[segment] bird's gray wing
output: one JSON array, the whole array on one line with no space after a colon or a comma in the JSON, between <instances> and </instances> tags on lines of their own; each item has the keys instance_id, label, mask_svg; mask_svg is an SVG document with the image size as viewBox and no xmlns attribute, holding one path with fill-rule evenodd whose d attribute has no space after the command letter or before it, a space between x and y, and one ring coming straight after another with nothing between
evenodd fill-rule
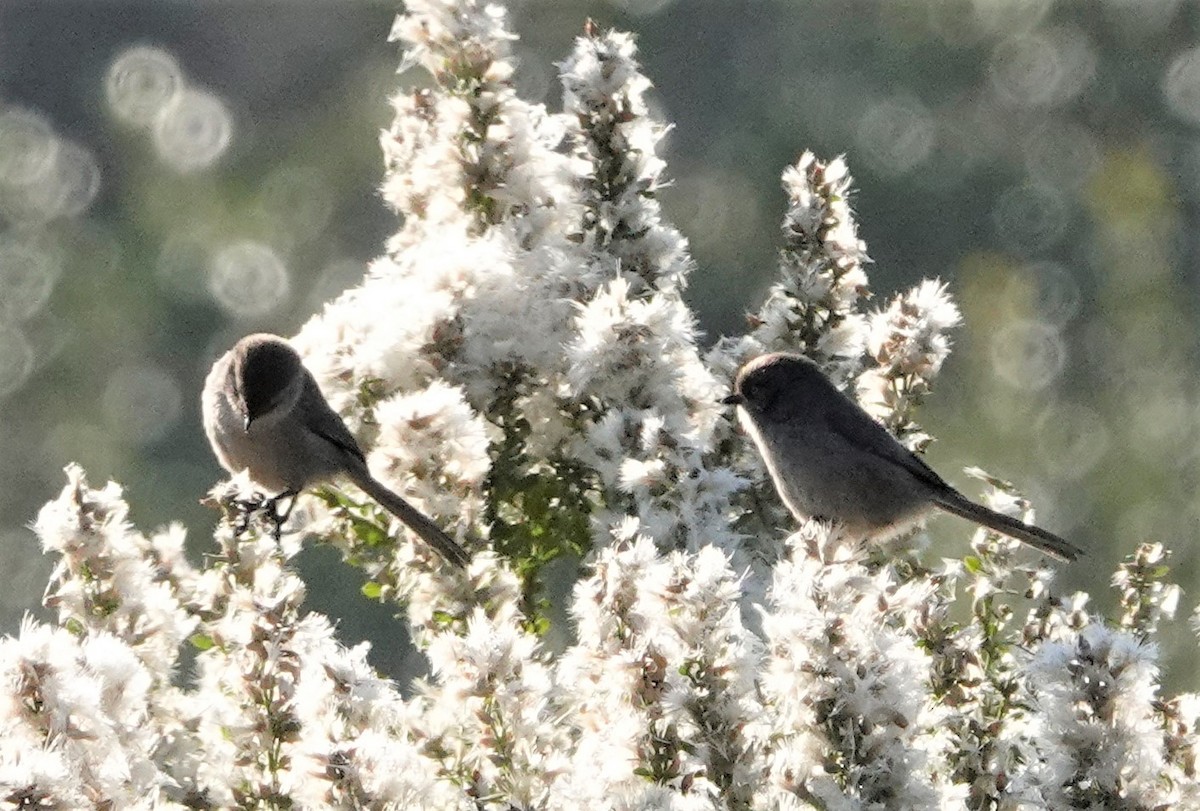
<instances>
[{"instance_id":1,"label":"bird's gray wing","mask_svg":"<svg viewBox=\"0 0 1200 811\"><path fill-rule=\"evenodd\" d=\"M341 418L329 405L317 388L315 381L310 381L304 396L308 401L303 411L307 417L307 427L315 434L323 438L352 457L365 463L365 457L357 442Z\"/></svg>"},{"instance_id":2,"label":"bird's gray wing","mask_svg":"<svg viewBox=\"0 0 1200 811\"><path fill-rule=\"evenodd\" d=\"M905 448L883 427L855 405L855 408L831 409L827 412L827 428L850 446L884 460L906 471L929 488L929 497L933 504L947 511L1014 538L1061 560L1070 561L1077 559L1083 554L1082 550L1060 537L1041 528L974 503L954 489L916 455Z\"/></svg>"},{"instance_id":3,"label":"bird's gray wing","mask_svg":"<svg viewBox=\"0 0 1200 811\"><path fill-rule=\"evenodd\" d=\"M888 462L908 472L915 478L929 486L935 492L953 490L941 477L916 455L901 445L891 433L850 400L851 408L829 409L826 414L828 428L851 446Z\"/></svg>"}]
</instances>

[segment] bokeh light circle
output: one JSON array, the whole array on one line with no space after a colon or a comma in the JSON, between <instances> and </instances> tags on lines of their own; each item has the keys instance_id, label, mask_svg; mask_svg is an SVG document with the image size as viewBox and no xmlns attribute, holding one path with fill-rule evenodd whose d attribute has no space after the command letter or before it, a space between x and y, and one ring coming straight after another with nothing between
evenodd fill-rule
<instances>
[{"instance_id":1,"label":"bokeh light circle","mask_svg":"<svg viewBox=\"0 0 1200 811\"><path fill-rule=\"evenodd\" d=\"M0 184L11 186L24 186L38 181L52 170L59 147L59 140L49 123L41 115L25 110L13 109L0 113Z\"/></svg>"},{"instance_id":2,"label":"bokeh light circle","mask_svg":"<svg viewBox=\"0 0 1200 811\"><path fill-rule=\"evenodd\" d=\"M171 54L160 48L149 46L135 46L124 51L115 58L109 68L105 83L106 98L115 115L122 120L137 126L148 126L154 123L155 119L173 100L183 87L184 79L179 65Z\"/></svg>"},{"instance_id":3,"label":"bokeh light circle","mask_svg":"<svg viewBox=\"0 0 1200 811\"><path fill-rule=\"evenodd\" d=\"M291 282L289 272L283 262L271 247L260 242L244 241L229 246L219 251L213 260L209 278L209 290L217 304L236 318L247 318L265 315L279 307L289 297Z\"/></svg>"},{"instance_id":4,"label":"bokeh light circle","mask_svg":"<svg viewBox=\"0 0 1200 811\"><path fill-rule=\"evenodd\" d=\"M1038 310L1042 319L1051 324L1060 327L1066 324L1078 314L1082 296L1079 281L1069 269L1056 262L1045 261L1034 263L1030 268L1039 290Z\"/></svg>"},{"instance_id":5,"label":"bokeh light circle","mask_svg":"<svg viewBox=\"0 0 1200 811\"><path fill-rule=\"evenodd\" d=\"M1093 132L1082 125L1055 120L1035 129L1023 141L1024 163L1028 174L1035 182L1078 193L1093 176L1102 164L1102 151Z\"/></svg>"},{"instance_id":6,"label":"bokeh light circle","mask_svg":"<svg viewBox=\"0 0 1200 811\"><path fill-rule=\"evenodd\" d=\"M860 120L856 135L857 142L874 168L883 174L897 176L907 173L927 161L935 145L937 128L928 110L915 99L903 98L889 98L870 106Z\"/></svg>"},{"instance_id":7,"label":"bokeh light circle","mask_svg":"<svg viewBox=\"0 0 1200 811\"><path fill-rule=\"evenodd\" d=\"M61 272L61 261L59 256L51 251L32 244L10 239L0 240L0 290L3 294L0 298L0 321L24 321L36 314L45 306Z\"/></svg>"},{"instance_id":8,"label":"bokeh light circle","mask_svg":"<svg viewBox=\"0 0 1200 811\"><path fill-rule=\"evenodd\" d=\"M72 217L83 213L93 202L100 188L100 168L91 151L76 143L69 141L61 141L53 165L45 178L25 190L20 206L22 213L19 218L29 221L44 222L60 217Z\"/></svg>"},{"instance_id":9,"label":"bokeh light circle","mask_svg":"<svg viewBox=\"0 0 1200 811\"><path fill-rule=\"evenodd\" d=\"M1200 125L1200 47L1193 47L1176 56L1166 70L1163 81L1163 91L1169 108L1178 116L1193 125Z\"/></svg>"},{"instance_id":10,"label":"bokeh light circle","mask_svg":"<svg viewBox=\"0 0 1200 811\"><path fill-rule=\"evenodd\" d=\"M1061 238L1066 229L1071 212L1068 202L1062 190L1048 185L1031 183L1013 187L1001 194L994 206L992 216L998 234L1005 244L1020 255L1029 256L1053 247Z\"/></svg>"},{"instance_id":11,"label":"bokeh light circle","mask_svg":"<svg viewBox=\"0 0 1200 811\"><path fill-rule=\"evenodd\" d=\"M1008 103L1024 107L1052 107L1061 105L1079 95L1093 81L1096 65L1094 47L1084 33L1075 29L1060 28L1049 31L1037 31L1010 37L997 44L993 51L989 67L992 85L998 95Z\"/></svg>"},{"instance_id":12,"label":"bokeh light circle","mask_svg":"<svg viewBox=\"0 0 1200 811\"><path fill-rule=\"evenodd\" d=\"M184 173L208 168L222 156L232 141L233 124L232 115L222 100L215 95L202 90L188 89L177 94L169 105L163 108L156 119L154 133L156 149L160 158L175 170Z\"/></svg>"},{"instance_id":13,"label":"bokeh light circle","mask_svg":"<svg viewBox=\"0 0 1200 811\"><path fill-rule=\"evenodd\" d=\"M318 238L323 232L333 212L333 202L329 184L319 171L305 167L290 167L272 174L263 185L259 199L262 216L289 240L303 242Z\"/></svg>"},{"instance_id":14,"label":"bokeh light circle","mask_svg":"<svg viewBox=\"0 0 1200 811\"><path fill-rule=\"evenodd\" d=\"M4 398L21 388L31 375L34 364L34 353L31 345L22 331L13 325L0 324L0 398Z\"/></svg>"},{"instance_id":15,"label":"bokeh light circle","mask_svg":"<svg viewBox=\"0 0 1200 811\"><path fill-rule=\"evenodd\" d=\"M1102 460L1111 446L1111 433L1105 421L1098 412L1081 403L1055 403L1044 410L1034 422L1033 435L1039 439L1032 447L1049 474L1057 480L1073 481L1083 478Z\"/></svg>"},{"instance_id":16,"label":"bokeh light circle","mask_svg":"<svg viewBox=\"0 0 1200 811\"><path fill-rule=\"evenodd\" d=\"M1012 387L1030 390L1038 390L1044 388L1056 379L1062 371L1066 358L1066 347L1057 329L1050 324L1028 320L1019 320L1004 325L993 338L991 344L991 358L993 369L998 377Z\"/></svg>"}]
</instances>

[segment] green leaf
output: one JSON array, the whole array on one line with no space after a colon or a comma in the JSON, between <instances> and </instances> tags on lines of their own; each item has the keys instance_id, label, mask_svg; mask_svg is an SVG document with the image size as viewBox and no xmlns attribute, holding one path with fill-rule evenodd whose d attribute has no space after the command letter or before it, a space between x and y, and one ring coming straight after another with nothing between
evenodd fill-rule
<instances>
[{"instance_id":1,"label":"green leaf","mask_svg":"<svg viewBox=\"0 0 1200 811\"><path fill-rule=\"evenodd\" d=\"M198 650L203 651L211 649L215 644L214 638L206 634L197 632L189 638L190 643Z\"/></svg>"},{"instance_id":2,"label":"green leaf","mask_svg":"<svg viewBox=\"0 0 1200 811\"><path fill-rule=\"evenodd\" d=\"M382 585L376 582L368 581L361 586L361 593L366 597L373 600L377 600L382 597L383 589Z\"/></svg>"},{"instance_id":3,"label":"green leaf","mask_svg":"<svg viewBox=\"0 0 1200 811\"><path fill-rule=\"evenodd\" d=\"M432 615L433 620L442 626L451 626L457 619L454 615L444 611L439 610L435 610Z\"/></svg>"},{"instance_id":4,"label":"green leaf","mask_svg":"<svg viewBox=\"0 0 1200 811\"><path fill-rule=\"evenodd\" d=\"M539 636L543 636L550 630L550 620L544 613L540 613L525 622L525 630L529 633Z\"/></svg>"}]
</instances>

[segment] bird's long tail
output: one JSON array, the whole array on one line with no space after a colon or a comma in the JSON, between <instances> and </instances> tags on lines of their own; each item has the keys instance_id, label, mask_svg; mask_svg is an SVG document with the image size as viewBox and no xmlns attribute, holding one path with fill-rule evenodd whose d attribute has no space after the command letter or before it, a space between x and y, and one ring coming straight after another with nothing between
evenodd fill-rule
<instances>
[{"instance_id":1,"label":"bird's long tail","mask_svg":"<svg viewBox=\"0 0 1200 811\"><path fill-rule=\"evenodd\" d=\"M1012 517L996 512L969 500L956 491L949 490L934 497L934 503L941 509L969 520L1029 545L1051 556L1064 561L1073 561L1082 556L1083 551L1064 539L1037 526L1025 523Z\"/></svg>"},{"instance_id":2,"label":"bird's long tail","mask_svg":"<svg viewBox=\"0 0 1200 811\"><path fill-rule=\"evenodd\" d=\"M354 483L367 494L395 516L433 548L448 562L460 568L465 568L470 562L470 555L430 519L400 496L378 481L365 468L361 470L352 470L350 474Z\"/></svg>"}]
</instances>

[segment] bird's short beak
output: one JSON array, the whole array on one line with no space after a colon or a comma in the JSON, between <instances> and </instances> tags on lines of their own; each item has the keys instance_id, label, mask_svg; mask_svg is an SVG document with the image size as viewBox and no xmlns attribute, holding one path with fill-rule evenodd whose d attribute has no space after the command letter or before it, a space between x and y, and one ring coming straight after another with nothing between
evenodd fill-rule
<instances>
[{"instance_id":1,"label":"bird's short beak","mask_svg":"<svg viewBox=\"0 0 1200 811\"><path fill-rule=\"evenodd\" d=\"M745 399L743 395L735 393L723 398L719 401L721 404L729 406L744 405Z\"/></svg>"},{"instance_id":2,"label":"bird's short beak","mask_svg":"<svg viewBox=\"0 0 1200 811\"><path fill-rule=\"evenodd\" d=\"M248 432L250 427L252 423L252 417L249 415L247 415L244 420L244 431Z\"/></svg>"}]
</instances>

